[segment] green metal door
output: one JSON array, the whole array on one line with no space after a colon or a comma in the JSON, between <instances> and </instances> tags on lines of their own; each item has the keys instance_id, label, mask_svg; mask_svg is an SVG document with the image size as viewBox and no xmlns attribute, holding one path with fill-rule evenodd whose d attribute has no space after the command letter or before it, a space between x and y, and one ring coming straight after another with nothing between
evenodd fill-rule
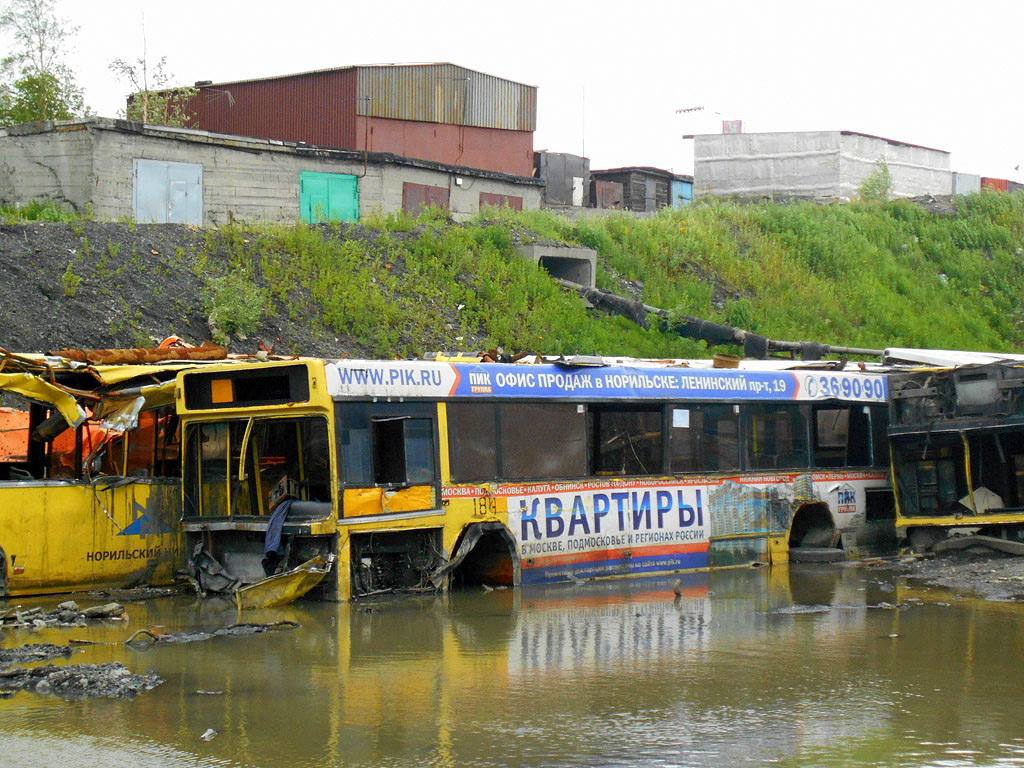
<instances>
[{"instance_id":1,"label":"green metal door","mask_svg":"<svg viewBox=\"0 0 1024 768\"><path fill-rule=\"evenodd\" d=\"M313 223L324 221L357 221L359 208L358 201L358 179L355 175L301 171L300 176L300 207L302 222Z\"/></svg>"}]
</instances>

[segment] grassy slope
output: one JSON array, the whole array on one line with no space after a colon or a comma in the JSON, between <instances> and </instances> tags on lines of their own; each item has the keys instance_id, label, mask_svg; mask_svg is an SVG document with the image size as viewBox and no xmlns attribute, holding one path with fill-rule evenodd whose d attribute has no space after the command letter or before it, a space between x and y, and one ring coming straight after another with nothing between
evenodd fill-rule
<instances>
[{"instance_id":1,"label":"grassy slope","mask_svg":"<svg viewBox=\"0 0 1024 768\"><path fill-rule=\"evenodd\" d=\"M904 346L1021 351L1024 346L1024 256L1024 194L985 193L957 199L955 215L935 215L908 201L836 205L707 203L641 220L625 215L571 221L546 212L489 212L486 219L455 226L433 211L415 220L395 215L361 222L360 226L228 228L205 234L191 267L206 276L206 304L215 311L218 327L229 333L258 331L262 320L279 314L312 326L322 338L340 338L342 347L362 355L413 355L439 349L471 351L499 345L510 351L575 352L651 356L694 356L707 354L702 344L639 328L623 319L592 314L542 273L513 255L513 243L540 237L591 246L599 252L598 285L622 293L622 280L642 281L645 303L744 327L771 338L870 347Z\"/></svg>"}]
</instances>

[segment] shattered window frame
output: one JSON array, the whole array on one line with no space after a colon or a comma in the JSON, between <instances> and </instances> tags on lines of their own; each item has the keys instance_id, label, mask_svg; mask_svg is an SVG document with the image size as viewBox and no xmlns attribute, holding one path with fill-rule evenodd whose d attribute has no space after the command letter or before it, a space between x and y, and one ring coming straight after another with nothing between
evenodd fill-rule
<instances>
[{"instance_id":1,"label":"shattered window frame","mask_svg":"<svg viewBox=\"0 0 1024 768\"><path fill-rule=\"evenodd\" d=\"M285 474L297 484L301 499L331 504L333 493L330 460L331 440L328 420L324 415L304 414L195 421L186 425L184 466L186 480L184 489L185 517L268 516L270 491ZM285 432L294 426L294 442L285 446L286 436L272 437L275 432ZM283 454L270 454L269 450L283 450ZM278 444L270 447L268 440Z\"/></svg>"},{"instance_id":2,"label":"shattered window frame","mask_svg":"<svg viewBox=\"0 0 1024 768\"><path fill-rule=\"evenodd\" d=\"M422 486L441 486L437 402L404 402L398 403L336 400L334 411L339 482L343 488L388 488ZM401 440L386 443L388 434Z\"/></svg>"}]
</instances>

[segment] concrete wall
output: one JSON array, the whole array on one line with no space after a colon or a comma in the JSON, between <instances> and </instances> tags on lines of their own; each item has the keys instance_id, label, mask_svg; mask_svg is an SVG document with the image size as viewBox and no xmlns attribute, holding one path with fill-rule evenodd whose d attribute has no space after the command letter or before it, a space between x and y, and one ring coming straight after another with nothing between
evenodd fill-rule
<instances>
[{"instance_id":1,"label":"concrete wall","mask_svg":"<svg viewBox=\"0 0 1024 768\"><path fill-rule=\"evenodd\" d=\"M299 171L316 171L360 175L364 172L363 166L354 162L327 161L314 157L305 157L265 143L260 151L208 142L184 141L112 130L94 131L94 162L96 181L94 205L97 216L104 219L130 218L133 214L132 205L133 178L131 162L135 159L163 160L198 164L203 167L203 226L220 226L236 221L265 221L291 224L300 219L299 198ZM360 183L360 214L381 208L383 201L379 193L381 169L370 165Z\"/></svg>"},{"instance_id":2,"label":"concrete wall","mask_svg":"<svg viewBox=\"0 0 1024 768\"><path fill-rule=\"evenodd\" d=\"M839 132L835 131L700 135L694 138L694 197L699 199L707 196L753 198L779 195L788 197L809 198L838 197L840 190L840 151Z\"/></svg>"},{"instance_id":3,"label":"concrete wall","mask_svg":"<svg viewBox=\"0 0 1024 768\"><path fill-rule=\"evenodd\" d=\"M952 184L952 173L949 153L920 146L914 146L858 134L845 133L840 136L840 198L849 199L856 196L864 179L877 169L876 161L880 158L884 159L892 180L891 197L910 197L928 194L949 194Z\"/></svg>"},{"instance_id":4,"label":"concrete wall","mask_svg":"<svg viewBox=\"0 0 1024 768\"><path fill-rule=\"evenodd\" d=\"M133 217L133 159L159 160L200 164L203 169L203 225L218 226L235 221L262 221L293 223L299 219L299 173L306 170L359 176L359 214L402 211L402 184L407 181L451 188L451 211L455 218L466 218L479 211L479 194L485 192L523 197L523 208L539 208L542 189L539 184L391 162L363 162L350 154L302 148L271 141L225 136L190 130L148 127L142 130L127 130L110 120L98 119L74 124L74 130L55 130L17 137L0 130L0 201L9 204L50 197L66 201L81 210L89 203L99 219L113 220Z\"/></svg>"},{"instance_id":5,"label":"concrete wall","mask_svg":"<svg viewBox=\"0 0 1024 768\"><path fill-rule=\"evenodd\" d=\"M69 205L77 211L84 212L92 200L94 177L92 163L92 146L90 134L84 129L55 134L49 133L21 133L14 128L6 130L0 129L0 204L7 206L23 205L36 199L52 199Z\"/></svg>"},{"instance_id":6,"label":"concrete wall","mask_svg":"<svg viewBox=\"0 0 1024 768\"><path fill-rule=\"evenodd\" d=\"M892 197L902 197L929 194L948 194L952 182L949 153L855 133L836 131L698 135L694 140L694 197L707 196L752 198L773 197L819 199L849 199L856 196L864 179L876 169L879 157L885 160L892 178Z\"/></svg>"}]
</instances>

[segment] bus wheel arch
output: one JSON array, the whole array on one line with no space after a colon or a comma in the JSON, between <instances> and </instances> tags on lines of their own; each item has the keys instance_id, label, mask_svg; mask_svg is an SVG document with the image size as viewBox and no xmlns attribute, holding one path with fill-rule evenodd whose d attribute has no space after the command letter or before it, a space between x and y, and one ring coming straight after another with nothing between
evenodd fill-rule
<instances>
[{"instance_id":1,"label":"bus wheel arch","mask_svg":"<svg viewBox=\"0 0 1024 768\"><path fill-rule=\"evenodd\" d=\"M1 545L0 547L0 597L6 596L8 591L9 577L7 558L6 554Z\"/></svg>"},{"instance_id":2,"label":"bus wheel arch","mask_svg":"<svg viewBox=\"0 0 1024 768\"><path fill-rule=\"evenodd\" d=\"M789 529L788 540L790 551L801 548L830 549L836 548L840 540L840 533L830 509L824 502L814 502L801 505L794 514Z\"/></svg>"},{"instance_id":3,"label":"bus wheel arch","mask_svg":"<svg viewBox=\"0 0 1024 768\"><path fill-rule=\"evenodd\" d=\"M517 552L514 538L505 525L499 522L480 522L466 526L459 537L450 560L434 577L447 576L450 583L520 586L521 582L521 562Z\"/></svg>"}]
</instances>

